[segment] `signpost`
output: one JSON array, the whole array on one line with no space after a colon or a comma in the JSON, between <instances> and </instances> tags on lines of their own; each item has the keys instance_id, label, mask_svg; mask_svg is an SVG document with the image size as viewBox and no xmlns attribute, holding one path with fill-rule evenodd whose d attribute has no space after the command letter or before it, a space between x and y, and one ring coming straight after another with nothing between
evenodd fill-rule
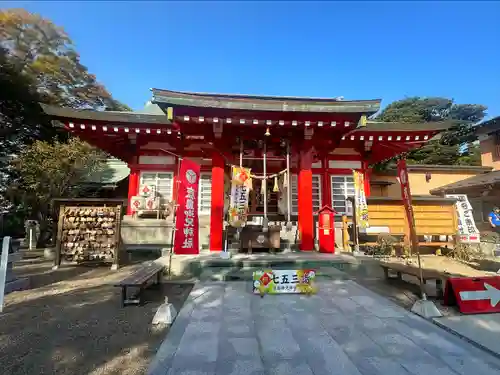
<instances>
[{"instance_id":1,"label":"signpost","mask_svg":"<svg viewBox=\"0 0 500 375\"><path fill-rule=\"evenodd\" d=\"M425 292L423 278L418 239L415 226L414 214L412 204L412 200L407 169L406 160L400 159L397 165L397 173L401 188L402 198L405 209L409 229L412 252L417 254L419 273L419 280L421 295L421 300L416 301L412 307L411 311L425 318L438 317L442 316L442 315L433 302L428 300Z\"/></svg>"},{"instance_id":2,"label":"signpost","mask_svg":"<svg viewBox=\"0 0 500 375\"><path fill-rule=\"evenodd\" d=\"M11 238L7 236L3 238L2 247L2 251L0 259L0 312L4 311L3 310L4 298L6 281L7 273L7 267Z\"/></svg>"},{"instance_id":3,"label":"signpost","mask_svg":"<svg viewBox=\"0 0 500 375\"><path fill-rule=\"evenodd\" d=\"M22 254L19 252L12 252L12 238L7 236L3 238L0 259L0 311L2 313L5 294L18 290L26 289L29 285L29 278L16 278L13 272L13 263L18 261L22 258Z\"/></svg>"},{"instance_id":4,"label":"signpost","mask_svg":"<svg viewBox=\"0 0 500 375\"><path fill-rule=\"evenodd\" d=\"M444 303L447 305L458 305L459 311L465 314L491 313L500 312L500 276L488 276L490 277L460 278L449 278L445 284Z\"/></svg>"},{"instance_id":5,"label":"signpost","mask_svg":"<svg viewBox=\"0 0 500 375\"><path fill-rule=\"evenodd\" d=\"M460 292L460 296L463 301L478 301L489 300L492 307L495 307L500 301L500 290L489 284L485 282L484 283L485 290L468 291L464 291Z\"/></svg>"},{"instance_id":6,"label":"signpost","mask_svg":"<svg viewBox=\"0 0 500 375\"><path fill-rule=\"evenodd\" d=\"M401 187L401 192L406 215L407 221L409 227L410 241L411 242L412 252L417 254L418 263L420 275L420 286L422 294L425 296L425 293L423 289L423 279L421 265L421 261L419 251L418 238L416 232L413 209L412 204L412 198L410 189L408 176L406 162L406 161L402 159L398 161L397 170L398 177Z\"/></svg>"}]
</instances>

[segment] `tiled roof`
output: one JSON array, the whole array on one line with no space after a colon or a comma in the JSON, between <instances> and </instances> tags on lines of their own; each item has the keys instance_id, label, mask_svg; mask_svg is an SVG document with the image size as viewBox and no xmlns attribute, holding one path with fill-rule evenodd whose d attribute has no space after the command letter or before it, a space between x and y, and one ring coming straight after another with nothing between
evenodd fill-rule
<instances>
[{"instance_id":1,"label":"tiled roof","mask_svg":"<svg viewBox=\"0 0 500 375\"><path fill-rule=\"evenodd\" d=\"M46 114L55 118L60 118L98 121L124 123L143 124L170 125L171 123L165 114L156 114L136 112L110 111L79 110L63 107L49 106L44 104L40 104Z\"/></svg>"},{"instance_id":2,"label":"tiled roof","mask_svg":"<svg viewBox=\"0 0 500 375\"><path fill-rule=\"evenodd\" d=\"M168 104L182 106L243 110L270 111L295 112L356 113L374 114L380 109L381 99L367 100L341 100L337 98L286 97L274 96L261 96L251 95L195 93L156 89L152 89L154 103Z\"/></svg>"},{"instance_id":3,"label":"tiled roof","mask_svg":"<svg viewBox=\"0 0 500 375\"><path fill-rule=\"evenodd\" d=\"M470 177L466 179L460 181L439 187L431 190L430 193L436 195L452 193L460 193L472 188L478 188L484 186L492 185L500 183L500 171L494 171L492 172L486 173Z\"/></svg>"}]
</instances>

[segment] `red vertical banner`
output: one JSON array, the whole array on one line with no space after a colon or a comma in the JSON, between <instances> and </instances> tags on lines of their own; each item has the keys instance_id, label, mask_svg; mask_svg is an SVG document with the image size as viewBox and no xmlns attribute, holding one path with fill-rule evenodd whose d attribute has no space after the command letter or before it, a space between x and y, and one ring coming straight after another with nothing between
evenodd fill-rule
<instances>
[{"instance_id":1,"label":"red vertical banner","mask_svg":"<svg viewBox=\"0 0 500 375\"><path fill-rule=\"evenodd\" d=\"M412 243L416 246L416 239L417 241L416 233L412 203L412 198L409 183L408 173L407 169L406 160L400 159L397 165L397 172L399 181L401 186L401 190L402 198L405 209L407 220L409 227L410 235Z\"/></svg>"},{"instance_id":2,"label":"red vertical banner","mask_svg":"<svg viewBox=\"0 0 500 375\"><path fill-rule=\"evenodd\" d=\"M368 162L364 161L362 163L362 169L364 180L364 189L365 197L368 198L370 197L371 193L370 179L371 175L371 170L369 167Z\"/></svg>"},{"instance_id":3,"label":"red vertical banner","mask_svg":"<svg viewBox=\"0 0 500 375\"><path fill-rule=\"evenodd\" d=\"M177 204L175 232L174 245L174 254L199 254L199 248L198 201L198 196L200 173L200 165L189 159L182 159L180 166L178 180L179 182L177 194Z\"/></svg>"}]
</instances>

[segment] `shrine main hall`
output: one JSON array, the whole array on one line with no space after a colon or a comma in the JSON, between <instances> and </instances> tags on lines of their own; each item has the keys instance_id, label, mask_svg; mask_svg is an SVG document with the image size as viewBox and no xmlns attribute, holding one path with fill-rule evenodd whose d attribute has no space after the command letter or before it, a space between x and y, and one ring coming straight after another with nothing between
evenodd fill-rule
<instances>
[{"instance_id":1,"label":"shrine main hall","mask_svg":"<svg viewBox=\"0 0 500 375\"><path fill-rule=\"evenodd\" d=\"M159 231L147 232L148 228L167 226L172 217L165 214L175 195L179 159L188 158L198 162L201 167L198 202L200 246L215 252L223 250L231 181L231 165L247 168L257 175L274 176L264 184L255 179L248 206L248 219L265 225L269 222L287 227L300 251L310 251L315 249L316 232L315 215L324 205L335 209L335 223L340 223L342 215L353 216L352 206L348 198L354 194L353 170L364 175L364 192L369 198L371 169L373 165L422 146L440 132L450 127L448 123L390 123L369 120L380 108L381 100L347 100L337 98L282 97L197 93L152 89L152 97L143 110L132 112L119 112L80 110L43 105L44 112L75 135L123 162L128 166L128 202L122 230L127 226L136 228L136 232L155 233L157 238ZM136 212L131 202L143 185L153 186L158 199L156 205ZM172 236L165 235L162 241L171 243ZM140 240L146 243L151 236L144 234Z\"/></svg>"}]
</instances>

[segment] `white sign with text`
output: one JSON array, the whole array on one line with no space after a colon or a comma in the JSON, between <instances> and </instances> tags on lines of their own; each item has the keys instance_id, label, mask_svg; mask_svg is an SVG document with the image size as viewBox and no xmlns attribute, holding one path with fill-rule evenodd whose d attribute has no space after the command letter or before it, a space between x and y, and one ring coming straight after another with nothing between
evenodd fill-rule
<instances>
[{"instance_id":1,"label":"white sign with text","mask_svg":"<svg viewBox=\"0 0 500 375\"><path fill-rule=\"evenodd\" d=\"M445 197L450 198L456 199L455 207L457 212L458 220L458 229L459 241L463 243L480 243L480 234L476 226L473 216L473 212L471 204L468 200L467 195L463 194L455 194L453 195L445 195Z\"/></svg>"}]
</instances>

